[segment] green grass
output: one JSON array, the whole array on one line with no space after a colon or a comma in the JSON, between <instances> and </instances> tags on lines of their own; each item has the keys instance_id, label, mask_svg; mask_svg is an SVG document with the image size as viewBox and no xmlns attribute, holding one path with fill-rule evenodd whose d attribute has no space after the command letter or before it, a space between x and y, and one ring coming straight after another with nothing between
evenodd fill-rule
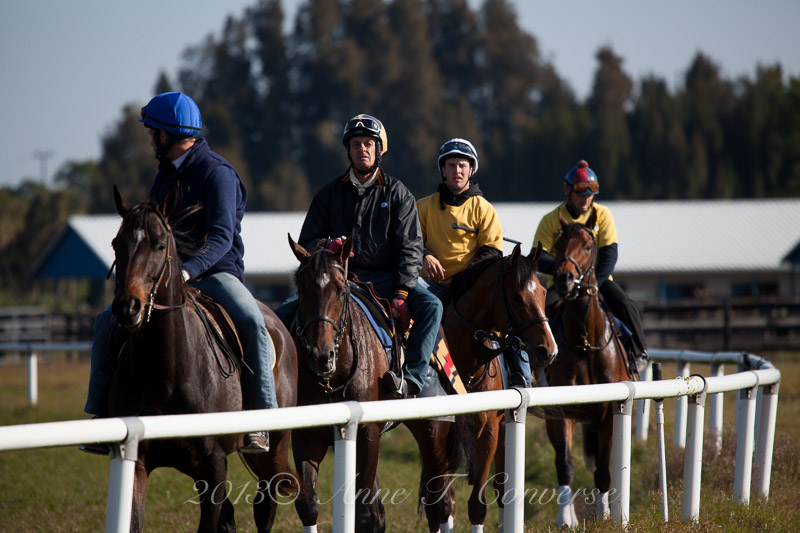
<instances>
[{"instance_id":1,"label":"green grass","mask_svg":"<svg viewBox=\"0 0 800 533\"><path fill-rule=\"evenodd\" d=\"M655 429L651 421L649 442L633 446L631 474L632 485L630 531L703 531L707 530L800 531L800 506L796 505L800 481L800 425L796 424L800 413L800 361L797 354L767 355L782 372L770 498L766 503L753 497L748 508L732 502L735 446L735 395L726 394L724 415L725 425L723 452L719 457L704 455L700 516L699 524L681 523L681 483L683 475L683 450L672 445L672 419L674 400L665 400L670 523L664 525L660 517ZM109 467L108 459L82 453L73 448L47 449L0 453L0 531L98 531L104 527ZM82 411L88 377L88 364L54 358L40 365L39 407L28 408L25 366L0 366L0 425L87 418ZM427 531L426 520L417 514L416 496L419 472L419 456L411 435L404 427L383 435L379 471L382 489L394 499L385 502L389 532ZM541 419L527 418L525 531L554 531L558 505L548 502L556 485L553 450L547 440ZM191 480L173 470L159 469L151 475L147 497L146 531L194 531L199 513ZM256 486L236 456L229 457L230 498L234 501L239 531L254 531L250 504ZM333 458L330 452L321 469L318 491L321 500L320 531L331 530ZM584 468L580 436L576 434L574 460L576 473L573 490L592 491L593 475ZM591 520L591 508L577 499L578 513L584 531L619 531L614 522L600 523ZM275 531L300 531L301 525L289 501L278 510ZM470 487L463 483L457 487L456 531L469 531L466 507ZM486 531L496 530L497 506L490 505ZM664 365L665 378L674 377L674 365ZM708 367L694 365L691 372L708 373Z\"/></svg>"}]
</instances>

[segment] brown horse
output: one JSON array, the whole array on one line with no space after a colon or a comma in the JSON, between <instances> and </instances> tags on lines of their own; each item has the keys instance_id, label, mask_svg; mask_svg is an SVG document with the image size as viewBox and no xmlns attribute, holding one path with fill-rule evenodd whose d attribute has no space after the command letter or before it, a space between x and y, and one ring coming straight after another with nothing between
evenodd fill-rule
<instances>
[{"instance_id":1,"label":"brown horse","mask_svg":"<svg viewBox=\"0 0 800 533\"><path fill-rule=\"evenodd\" d=\"M149 200L134 207L115 188L115 204L123 220L113 243L116 265L116 290L112 309L118 322L128 333L114 370L108 406L108 416L159 415L235 411L242 410L242 390L232 350L224 350L216 344L205 324L199 302L203 297L183 280L176 251L181 244L171 230L172 194L160 206ZM198 531L235 531L234 508L226 495L227 455L241 447L243 435L222 435L202 437L146 441L139 444L136 465L131 530L140 532L144 524L145 496L149 474L157 467L173 467L195 480L201 511ZM259 531L270 531L277 506L276 489L297 488L288 463L289 431L271 433L271 450L266 454L248 454L247 463L258 476L260 493L255 499L254 514ZM277 353L274 374L279 406L296 405L297 360L293 342L287 330L267 307L260 304Z\"/></svg>"},{"instance_id":2,"label":"brown horse","mask_svg":"<svg viewBox=\"0 0 800 533\"><path fill-rule=\"evenodd\" d=\"M559 350L558 358L546 369L548 386L608 383L629 380L625 352L609 315L600 304L594 267L597 253L597 243L592 229L596 223L596 213L584 224L569 224L560 216L562 232L554 246L556 265L553 277L555 289L563 302L556 333ZM550 409L546 411L546 425L548 436L556 452L555 461L559 486L559 526L574 527L578 525L570 486L573 480L574 470L571 458L572 439L577 423L584 422L584 451L587 467L591 469L594 463L594 481L599 494L596 504L596 517L604 519L609 515L608 491L610 486L610 464L613 431L613 411L609 402Z\"/></svg>"},{"instance_id":3,"label":"brown horse","mask_svg":"<svg viewBox=\"0 0 800 533\"><path fill-rule=\"evenodd\" d=\"M340 251L334 254L321 246L310 253L290 238L289 243L300 264L295 275L298 297L295 336L299 358L298 403L303 405L347 401L373 401L387 399L379 379L389 368L385 349L360 306L352 302L347 277L347 259L352 248L352 239L346 239ZM425 511L430 531L437 531L452 513L453 489L446 477L460 467L461 440L452 422L422 419L405 421L418 444L422 461L419 501ZM379 440L384 423L360 424L357 436L356 531L381 532L386 528L383 504L379 496L378 465ZM333 433L329 427L294 430L293 453L301 484L300 493L294 504L305 528L316 525L318 516L318 500L314 489L320 464L333 441Z\"/></svg>"},{"instance_id":4,"label":"brown horse","mask_svg":"<svg viewBox=\"0 0 800 533\"><path fill-rule=\"evenodd\" d=\"M498 355L509 347L527 352L535 366L544 366L550 363L557 354L557 347L545 315L546 291L538 281L536 270L542 250L541 245L528 256L522 255L518 244L511 255L485 266L474 282L463 283L463 279L453 279L453 300L445 309L442 322L453 360L469 392L502 390L503 386ZM503 411L490 411L473 414L474 460L470 461L469 481L473 488L468 504L469 518L473 527L484 524L487 509L485 489L493 459L495 466L494 488L501 497L504 492L504 458L505 421ZM484 341L488 339L494 341L495 348L487 348ZM456 287L460 285L468 286L462 293ZM502 507L502 498L497 498L498 504ZM492 331L499 331L500 335L492 335Z\"/></svg>"}]
</instances>

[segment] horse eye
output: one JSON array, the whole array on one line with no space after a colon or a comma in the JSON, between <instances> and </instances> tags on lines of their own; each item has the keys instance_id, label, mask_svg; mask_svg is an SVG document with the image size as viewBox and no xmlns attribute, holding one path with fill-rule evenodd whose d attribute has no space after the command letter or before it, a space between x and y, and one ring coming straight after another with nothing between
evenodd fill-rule
<instances>
[{"instance_id":1,"label":"horse eye","mask_svg":"<svg viewBox=\"0 0 800 533\"><path fill-rule=\"evenodd\" d=\"M523 303L523 299L521 295L517 294L515 294L512 296L512 300L517 303Z\"/></svg>"},{"instance_id":2,"label":"horse eye","mask_svg":"<svg viewBox=\"0 0 800 533\"><path fill-rule=\"evenodd\" d=\"M156 251L162 251L166 249L166 247L165 243L158 242L160 243L156 243L155 248Z\"/></svg>"},{"instance_id":3,"label":"horse eye","mask_svg":"<svg viewBox=\"0 0 800 533\"><path fill-rule=\"evenodd\" d=\"M586 245L585 250L586 251L588 252L591 251L592 247L591 245Z\"/></svg>"}]
</instances>

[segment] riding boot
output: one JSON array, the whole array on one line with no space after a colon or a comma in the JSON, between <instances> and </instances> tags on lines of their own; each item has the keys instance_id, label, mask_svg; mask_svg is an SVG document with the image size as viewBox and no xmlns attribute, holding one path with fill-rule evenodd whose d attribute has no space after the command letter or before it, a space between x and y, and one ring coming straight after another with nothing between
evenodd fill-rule
<instances>
[{"instance_id":1,"label":"riding boot","mask_svg":"<svg viewBox=\"0 0 800 533\"><path fill-rule=\"evenodd\" d=\"M389 370L383 375L382 380L383 385L387 393L389 399L406 399L409 395L414 396L419 393L416 386L411 382L398 375L393 371ZM413 393L409 392L413 389Z\"/></svg>"}]
</instances>

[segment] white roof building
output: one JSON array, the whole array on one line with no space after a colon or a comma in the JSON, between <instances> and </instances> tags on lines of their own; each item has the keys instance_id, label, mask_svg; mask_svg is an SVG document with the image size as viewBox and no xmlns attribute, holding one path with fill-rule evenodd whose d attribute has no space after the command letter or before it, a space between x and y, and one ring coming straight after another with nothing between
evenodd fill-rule
<instances>
[{"instance_id":1,"label":"white roof building","mask_svg":"<svg viewBox=\"0 0 800 533\"><path fill-rule=\"evenodd\" d=\"M609 207L614 217L620 242L615 278L627 288L635 299L649 300L688 297L698 290L705 294L742 296L741 292L749 292L787 295L800 293L794 276L800 262L800 199L769 199L759 200L601 202ZM119 226L120 217L113 215L97 216L72 216L67 226L37 263L37 277L81 277L80 272L85 270L83 277L97 277L96 272L107 272L113 261L111 242ZM245 262L248 284L282 286L288 285L297 262L288 245L287 233L298 239L305 213L246 213L242 225L242 235L245 245ZM540 219L557 205L553 203L497 203L495 206L506 237L522 242L523 252L529 250ZM506 243L505 253L510 253L512 244Z\"/></svg>"}]
</instances>

